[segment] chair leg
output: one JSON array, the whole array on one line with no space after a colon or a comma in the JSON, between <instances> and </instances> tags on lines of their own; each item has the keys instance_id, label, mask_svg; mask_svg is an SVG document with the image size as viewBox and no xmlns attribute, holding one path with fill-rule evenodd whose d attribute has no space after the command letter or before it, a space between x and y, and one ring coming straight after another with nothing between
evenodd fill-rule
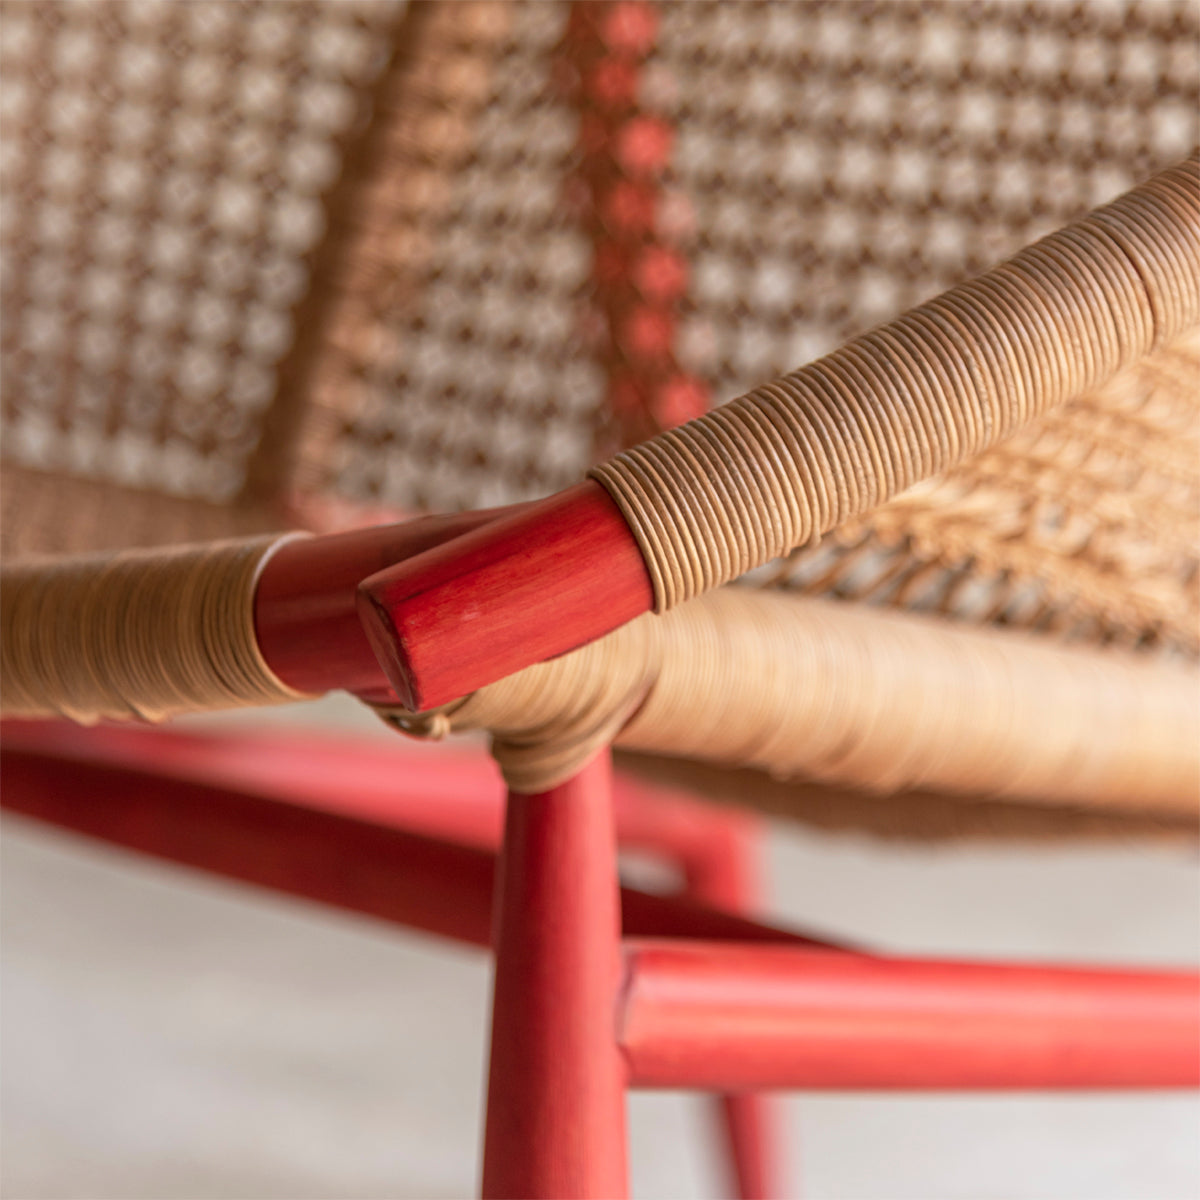
<instances>
[{"instance_id":1,"label":"chair leg","mask_svg":"<svg viewBox=\"0 0 1200 1200\"><path fill-rule=\"evenodd\" d=\"M775 1100L765 1093L746 1092L717 1096L718 1111L726 1142L726 1153L739 1200L777 1200L781 1196Z\"/></svg>"},{"instance_id":2,"label":"chair leg","mask_svg":"<svg viewBox=\"0 0 1200 1200\"><path fill-rule=\"evenodd\" d=\"M714 1096L716 1115L723 1132L729 1183L738 1200L775 1200L784 1193L777 1101L765 1093L745 1092ZM694 899L743 916L751 916L761 901L762 875L759 853L764 829L762 821L742 812L725 814L723 824L715 826L706 852L686 865L686 893Z\"/></svg>"},{"instance_id":3,"label":"chair leg","mask_svg":"<svg viewBox=\"0 0 1200 1200\"><path fill-rule=\"evenodd\" d=\"M624 1066L616 1040L615 1015L621 968L619 900L610 759L606 750L566 784L540 795L510 794L497 890L494 943L496 957L492 1033L482 1191L487 1200L520 1197L529 1200L624 1197L627 1193Z\"/></svg>"}]
</instances>

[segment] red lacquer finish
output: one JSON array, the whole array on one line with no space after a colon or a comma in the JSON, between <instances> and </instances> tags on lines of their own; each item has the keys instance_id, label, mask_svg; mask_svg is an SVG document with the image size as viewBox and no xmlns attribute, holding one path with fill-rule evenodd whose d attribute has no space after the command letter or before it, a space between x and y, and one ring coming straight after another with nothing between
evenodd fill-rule
<instances>
[{"instance_id":1,"label":"red lacquer finish","mask_svg":"<svg viewBox=\"0 0 1200 1200\"><path fill-rule=\"evenodd\" d=\"M758 1092L751 1091L724 1094L715 1098L720 1129L725 1145L731 1179L730 1194L741 1200L776 1200L784 1195L780 1128L777 1098Z\"/></svg>"},{"instance_id":2,"label":"red lacquer finish","mask_svg":"<svg viewBox=\"0 0 1200 1200\"><path fill-rule=\"evenodd\" d=\"M569 782L543 795L510 795L496 911L496 967L483 1178L483 1196L539 1200L618 1197L626 1195L624 1070L615 1035L615 1016L621 972L616 857L609 755L605 751Z\"/></svg>"},{"instance_id":3,"label":"red lacquer finish","mask_svg":"<svg viewBox=\"0 0 1200 1200\"><path fill-rule=\"evenodd\" d=\"M426 742L406 738L265 727L252 730L186 730L127 724L78 726L68 722L11 720L0 723L4 748L93 763L123 766L162 776L268 796L416 832L498 849L502 840L505 798L503 782L494 761L479 748L460 741ZM749 914L755 906L746 856L761 833L763 821L754 813L717 806L618 774L614 780L614 801L619 845L649 854L681 869L686 895L716 909Z\"/></svg>"},{"instance_id":4,"label":"red lacquer finish","mask_svg":"<svg viewBox=\"0 0 1200 1200\"><path fill-rule=\"evenodd\" d=\"M716 1097L718 1124L726 1146L726 1161L731 1165L731 1192L741 1200L773 1200L784 1195L784 1170L776 1100L761 1093L746 1091ZM727 911L751 914L762 906L759 884L763 874L756 855L760 845L759 818L755 814L730 812L728 824L710 837L708 852L694 855L685 865L688 896Z\"/></svg>"},{"instance_id":5,"label":"red lacquer finish","mask_svg":"<svg viewBox=\"0 0 1200 1200\"><path fill-rule=\"evenodd\" d=\"M404 756L377 752L373 763L362 740L341 744L344 784L335 786L334 746L306 745L289 735L258 738L166 733L127 727L86 729L49 722L4 722L0 765L3 775L0 808L181 865L481 946L490 944L495 853L500 841L502 793L454 790L471 774L487 785L487 776L456 756L432 755L414 771L403 770ZM631 935L830 947L829 943L758 923L687 898L622 888L622 928ZM261 767L282 766L290 755L293 780L308 776L292 793L262 778ZM391 761L391 798L379 774Z\"/></svg>"},{"instance_id":6,"label":"red lacquer finish","mask_svg":"<svg viewBox=\"0 0 1200 1200\"><path fill-rule=\"evenodd\" d=\"M387 682L366 638L356 612L355 590L362 580L388 566L424 552L494 520L510 516L525 506L432 517L298 539L279 548L265 566L256 592L255 623L261 651L275 674L291 687L303 692L321 693L337 688L370 695L388 695Z\"/></svg>"},{"instance_id":7,"label":"red lacquer finish","mask_svg":"<svg viewBox=\"0 0 1200 1200\"><path fill-rule=\"evenodd\" d=\"M5 721L1 726L4 750L25 750L79 762L126 767L145 773L259 795L427 835L449 838L494 850L501 844L505 786L493 761L477 747L460 742L419 742L397 736L382 738L359 734L334 734L306 728L257 728L252 731L157 729L127 723L82 727L59 721Z\"/></svg>"},{"instance_id":8,"label":"red lacquer finish","mask_svg":"<svg viewBox=\"0 0 1200 1200\"><path fill-rule=\"evenodd\" d=\"M620 1035L634 1086L716 1089L765 1088L925 1089L1136 1088L1196 1087L1200 1080L1200 979L1193 973L1115 971L1033 965L1001 965L889 959L787 947L633 941L627 948L627 981Z\"/></svg>"},{"instance_id":9,"label":"red lacquer finish","mask_svg":"<svg viewBox=\"0 0 1200 1200\"><path fill-rule=\"evenodd\" d=\"M313 807L119 767L57 760L5 747L3 755L3 808L143 853L246 883L484 947L489 946L494 862L491 851L440 840Z\"/></svg>"},{"instance_id":10,"label":"red lacquer finish","mask_svg":"<svg viewBox=\"0 0 1200 1200\"><path fill-rule=\"evenodd\" d=\"M380 572L360 585L360 613L370 641L391 685L406 706L419 711L438 706L525 667L588 643L652 608L652 585L637 543L615 504L598 483L588 481Z\"/></svg>"}]
</instances>

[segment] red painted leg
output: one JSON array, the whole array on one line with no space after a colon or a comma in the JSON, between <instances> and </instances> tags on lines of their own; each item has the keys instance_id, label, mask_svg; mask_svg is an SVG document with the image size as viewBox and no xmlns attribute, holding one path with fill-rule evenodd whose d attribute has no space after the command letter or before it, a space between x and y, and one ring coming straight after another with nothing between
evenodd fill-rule
<instances>
[{"instance_id":1,"label":"red painted leg","mask_svg":"<svg viewBox=\"0 0 1200 1200\"><path fill-rule=\"evenodd\" d=\"M716 1098L716 1108L725 1137L727 1158L738 1200L773 1200L784 1194L775 1101L759 1092L736 1092ZM739 821L731 821L705 862L695 863L688 871L688 894L695 899L747 917L760 901L760 871L756 854L762 823L739 812Z\"/></svg>"},{"instance_id":2,"label":"red painted leg","mask_svg":"<svg viewBox=\"0 0 1200 1200\"><path fill-rule=\"evenodd\" d=\"M781 1154L775 1101L763 1093L743 1092L716 1096L717 1115L724 1134L732 1185L739 1200L772 1200L783 1195ZM762 831L762 821L741 812L728 814L729 819L714 838L708 854L686 865L687 894L694 899L740 915L750 915L760 902L761 870L757 855Z\"/></svg>"},{"instance_id":3,"label":"red painted leg","mask_svg":"<svg viewBox=\"0 0 1200 1200\"><path fill-rule=\"evenodd\" d=\"M495 918L496 970L483 1184L483 1197L558 1200L626 1196L625 1071L616 1040L616 1009L621 967L619 910L610 759L606 751L566 784L544 794L509 796Z\"/></svg>"},{"instance_id":4,"label":"red painted leg","mask_svg":"<svg viewBox=\"0 0 1200 1200\"><path fill-rule=\"evenodd\" d=\"M776 1103L769 1096L755 1092L724 1094L717 1098L718 1110L727 1143L726 1150L739 1200L775 1200L783 1194L778 1183L780 1176Z\"/></svg>"}]
</instances>

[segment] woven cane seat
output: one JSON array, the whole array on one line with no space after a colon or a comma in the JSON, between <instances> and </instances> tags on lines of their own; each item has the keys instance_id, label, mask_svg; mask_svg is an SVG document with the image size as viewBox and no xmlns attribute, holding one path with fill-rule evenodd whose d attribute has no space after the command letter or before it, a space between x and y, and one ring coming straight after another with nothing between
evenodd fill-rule
<instances>
[{"instance_id":1,"label":"woven cane seat","mask_svg":"<svg viewBox=\"0 0 1200 1200\"><path fill-rule=\"evenodd\" d=\"M541 3L330 0L319 3L58 3L2 5L3 156L2 511L5 555L178 543L286 527L313 497L415 512L478 507L539 496L575 482L596 459L697 415L966 279L1188 154L1197 140L1200 16L1192 3ZM1012 438L751 575L749 584L1044 636L1102 653L1194 663L1200 636L1200 333L1192 329L1100 387L1024 426ZM1192 818L950 797L728 779L643 758L640 767L818 821L902 832L1181 829Z\"/></svg>"}]
</instances>

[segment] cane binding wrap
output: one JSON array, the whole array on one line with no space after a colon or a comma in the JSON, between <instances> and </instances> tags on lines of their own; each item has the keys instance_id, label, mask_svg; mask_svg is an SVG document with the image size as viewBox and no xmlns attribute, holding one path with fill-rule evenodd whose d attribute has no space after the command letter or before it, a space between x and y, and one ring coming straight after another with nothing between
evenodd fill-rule
<instances>
[{"instance_id":1,"label":"cane binding wrap","mask_svg":"<svg viewBox=\"0 0 1200 1200\"><path fill-rule=\"evenodd\" d=\"M869 612L832 602L725 587L660 617L646 615L596 643L509 677L439 711L418 715L380 707L381 716L406 732L435 737L457 729L489 729L495 755L511 788L528 794L547 791L570 778L607 743L653 753L757 767L779 778L801 777L883 793L920 789L1093 808L1135 808L1146 814L1191 815L1200 781L1200 696L1186 667L1057 646L1031 635L959 628L919 615Z\"/></svg>"},{"instance_id":2,"label":"cane binding wrap","mask_svg":"<svg viewBox=\"0 0 1200 1200\"><path fill-rule=\"evenodd\" d=\"M679 417L656 407L664 367L726 398L953 284L1187 152L1171 112L1192 111L1196 71L1194 5L1063 6L660 5L658 35L623 49L602 4L470 3L183 7L48 3L12 7L5 74L17 138L8 179L4 331L5 555L235 536L284 525L289 487L428 509L489 504L566 487L617 425L644 433ZM764 583L1074 638L1077 642L1197 653L1196 188L1194 160L966 284L775 383L597 469L649 556L660 610L799 543ZM63 712L127 714L280 698L245 637L217 692L194 685L195 662L221 653L180 651L182 682L97 695L86 653L41 651L41 688ZM618 161L620 134L657 129L658 160ZM962 65L926 57L922 46L931 22L961 45ZM279 103L242 106L233 82L245 66ZM32 657L6 673L5 710L44 711L17 686ZM1058 44L1062 69L1020 62L1028 37ZM634 346L626 323L650 313L667 347ZM26 567L5 580L5 611L29 611ZM133 677L151 679L145 622L129 642ZM55 602L43 614L77 648L84 633ZM637 86L619 96L599 86L615 62ZM614 201L632 196L638 224L616 230ZM650 250L669 268L652 288L638 269ZM66 133L55 118L62 106L98 116ZM168 68L123 75L129 49ZM644 411L616 412L632 373ZM63 604L90 594L65 566ZM208 92L178 62L215 71ZM928 152L930 115L938 119L938 162ZM131 136L105 140L111 111ZM606 700L592 719L618 728ZM870 25L862 48L845 36Z\"/></svg>"},{"instance_id":3,"label":"cane binding wrap","mask_svg":"<svg viewBox=\"0 0 1200 1200\"><path fill-rule=\"evenodd\" d=\"M0 675L4 714L25 717L57 714L86 724L102 718L157 721L182 713L274 704L306 698L276 679L259 650L254 625L254 591L267 559L287 537L274 536L61 560L36 560L4 568L0 637Z\"/></svg>"},{"instance_id":4,"label":"cane binding wrap","mask_svg":"<svg viewBox=\"0 0 1200 1200\"><path fill-rule=\"evenodd\" d=\"M1032 418L1108 381L1115 373L1200 323L1200 159L1194 156L1075 224L1049 236L995 269L860 337L821 360L622 454L592 471L617 502L639 541L653 580L658 612L733 579L881 504L885 500L1001 441Z\"/></svg>"}]
</instances>

